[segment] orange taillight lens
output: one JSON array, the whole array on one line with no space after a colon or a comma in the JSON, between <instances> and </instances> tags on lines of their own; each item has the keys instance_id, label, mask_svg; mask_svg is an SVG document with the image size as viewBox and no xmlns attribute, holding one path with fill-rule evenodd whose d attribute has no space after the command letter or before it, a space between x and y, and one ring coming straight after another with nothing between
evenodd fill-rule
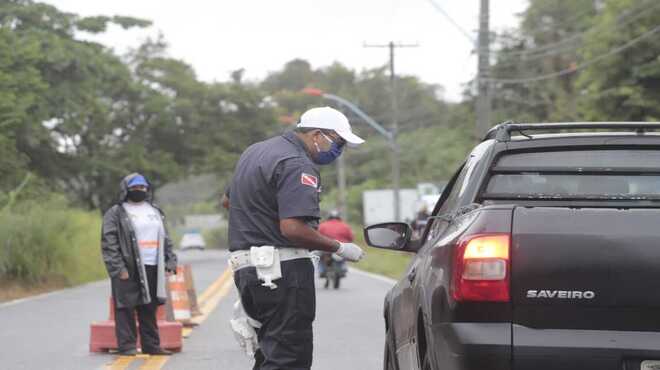
<instances>
[{"instance_id":1,"label":"orange taillight lens","mask_svg":"<svg viewBox=\"0 0 660 370\"><path fill-rule=\"evenodd\" d=\"M497 258L505 260L509 260L509 251L510 237L506 234L501 234L503 235L482 236L471 239L466 245L463 259L478 259L487 258L485 259Z\"/></svg>"},{"instance_id":2,"label":"orange taillight lens","mask_svg":"<svg viewBox=\"0 0 660 370\"><path fill-rule=\"evenodd\" d=\"M509 259L510 247L510 234L484 234L470 236L459 243L455 254L452 287L452 296L457 301L493 301L504 302L509 300L510 263Z\"/></svg>"}]
</instances>

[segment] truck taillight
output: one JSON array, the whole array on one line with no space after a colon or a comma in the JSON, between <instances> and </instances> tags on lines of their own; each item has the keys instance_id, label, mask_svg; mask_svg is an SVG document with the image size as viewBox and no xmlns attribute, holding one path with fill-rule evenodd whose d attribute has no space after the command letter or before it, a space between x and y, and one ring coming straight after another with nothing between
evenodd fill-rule
<instances>
[{"instance_id":1,"label":"truck taillight","mask_svg":"<svg viewBox=\"0 0 660 370\"><path fill-rule=\"evenodd\" d=\"M481 234L471 236L459 242L454 261L452 285L452 295L455 301L479 301L508 302L510 298L509 288L510 284L510 234Z\"/></svg>"}]
</instances>

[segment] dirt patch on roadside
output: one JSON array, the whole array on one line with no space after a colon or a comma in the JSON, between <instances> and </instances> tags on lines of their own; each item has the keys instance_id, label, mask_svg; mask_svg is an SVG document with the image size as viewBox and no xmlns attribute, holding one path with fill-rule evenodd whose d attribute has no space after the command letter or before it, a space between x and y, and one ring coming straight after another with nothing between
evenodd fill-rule
<instances>
[{"instance_id":1,"label":"dirt patch on roadside","mask_svg":"<svg viewBox=\"0 0 660 370\"><path fill-rule=\"evenodd\" d=\"M0 303L49 292L67 287L67 285L63 279L53 279L45 282L35 283L28 283L11 280L4 280L0 279Z\"/></svg>"}]
</instances>

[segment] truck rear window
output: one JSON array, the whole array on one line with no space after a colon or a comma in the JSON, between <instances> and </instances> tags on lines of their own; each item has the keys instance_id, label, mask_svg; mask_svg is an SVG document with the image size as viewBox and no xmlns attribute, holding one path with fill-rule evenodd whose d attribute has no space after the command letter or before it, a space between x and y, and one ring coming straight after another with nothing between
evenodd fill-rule
<instances>
[{"instance_id":1,"label":"truck rear window","mask_svg":"<svg viewBox=\"0 0 660 370\"><path fill-rule=\"evenodd\" d=\"M528 167L553 168L621 168L625 169L636 168L647 168L660 170L660 150L574 150L572 151L564 151L521 153L512 154L501 156L497 163L497 167L505 167L524 168Z\"/></svg>"},{"instance_id":2,"label":"truck rear window","mask_svg":"<svg viewBox=\"0 0 660 370\"><path fill-rule=\"evenodd\" d=\"M508 154L501 157L492 169L490 178L482 197L486 199L510 199L514 198L543 199L628 199L660 200L660 151L646 150L583 150L581 151L563 151Z\"/></svg>"}]
</instances>

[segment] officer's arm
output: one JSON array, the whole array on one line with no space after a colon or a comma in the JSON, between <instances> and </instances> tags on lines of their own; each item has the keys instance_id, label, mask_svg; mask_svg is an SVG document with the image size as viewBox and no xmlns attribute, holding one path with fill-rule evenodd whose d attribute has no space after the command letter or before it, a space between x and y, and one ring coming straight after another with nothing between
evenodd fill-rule
<instances>
[{"instance_id":1,"label":"officer's arm","mask_svg":"<svg viewBox=\"0 0 660 370\"><path fill-rule=\"evenodd\" d=\"M296 246L302 248L313 250L319 250L333 253L337 251L340 245L337 241L326 237L322 235L314 229L310 227L300 219L296 218L286 218L280 220L280 230L282 234Z\"/></svg>"},{"instance_id":2,"label":"officer's arm","mask_svg":"<svg viewBox=\"0 0 660 370\"><path fill-rule=\"evenodd\" d=\"M273 178L277 188L277 200L280 231L294 246L305 249L335 252L340 248L339 242L321 235L318 231L306 224L303 220L311 218L320 219L319 194L320 181L317 169L307 160L300 158L290 158L279 163L273 174Z\"/></svg>"}]
</instances>

